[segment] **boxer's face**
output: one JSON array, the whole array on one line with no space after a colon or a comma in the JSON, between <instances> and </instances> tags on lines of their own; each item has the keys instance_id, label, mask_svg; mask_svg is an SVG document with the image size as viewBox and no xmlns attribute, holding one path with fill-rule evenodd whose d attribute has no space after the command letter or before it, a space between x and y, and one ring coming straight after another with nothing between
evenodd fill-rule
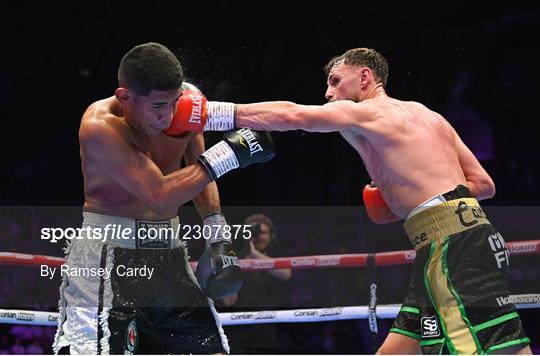
<instances>
[{"instance_id":1,"label":"boxer's face","mask_svg":"<svg viewBox=\"0 0 540 356\"><path fill-rule=\"evenodd\" d=\"M359 83L358 79L359 69L358 67L346 65L342 63L340 63L333 66L327 78L327 90L325 94L326 99L330 102L341 100L351 100L357 102L359 101Z\"/></svg>"},{"instance_id":2,"label":"boxer's face","mask_svg":"<svg viewBox=\"0 0 540 356\"><path fill-rule=\"evenodd\" d=\"M254 244L255 248L259 251L264 251L268 246L270 242L270 229L268 225L264 223L260 223L260 234L258 238L254 240Z\"/></svg>"},{"instance_id":3,"label":"boxer's face","mask_svg":"<svg viewBox=\"0 0 540 356\"><path fill-rule=\"evenodd\" d=\"M148 135L154 135L159 133L169 126L175 113L179 96L180 96L183 89L180 88L168 91L151 91L147 96L139 95L133 95L131 103L130 114L132 121L137 122L138 129Z\"/></svg>"}]
</instances>

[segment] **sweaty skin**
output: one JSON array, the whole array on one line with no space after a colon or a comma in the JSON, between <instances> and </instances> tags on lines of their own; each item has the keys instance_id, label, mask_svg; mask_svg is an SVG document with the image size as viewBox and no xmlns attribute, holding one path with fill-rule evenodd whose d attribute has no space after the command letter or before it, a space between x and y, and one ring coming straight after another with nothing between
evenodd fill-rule
<instances>
[{"instance_id":1,"label":"sweaty skin","mask_svg":"<svg viewBox=\"0 0 540 356\"><path fill-rule=\"evenodd\" d=\"M178 138L166 136L162 130L169 125L176 109L176 102L181 89L168 92L160 92L152 91L149 96L133 98L133 94L121 93L109 98L98 101L89 106L82 118L79 131L80 151L84 181L84 211L141 219L155 220L172 218L177 215L178 207L192 199L202 217L220 210L219 196L215 182L209 183L210 179L205 169L200 165L195 163L197 158L204 150L204 143L202 133L187 133ZM184 157L187 168L180 169L180 165ZM118 96L127 104L123 106Z\"/></svg>"},{"instance_id":2,"label":"sweaty skin","mask_svg":"<svg viewBox=\"0 0 540 356\"><path fill-rule=\"evenodd\" d=\"M330 102L324 105L301 105L284 101L237 105L236 122L237 127L247 127L257 130L272 130L276 131L301 130L316 132L339 132L358 152L367 170L394 214L405 219L412 209L432 197L454 189L458 184L465 184L478 200L490 198L495 194L495 187L491 178L447 121L439 114L416 102L408 102L390 98L369 68L338 63L330 70L326 97ZM419 354L421 350L417 339L390 332L377 354ZM517 345L497 351L504 353L531 354L529 346Z\"/></svg>"},{"instance_id":3,"label":"sweaty skin","mask_svg":"<svg viewBox=\"0 0 540 356\"><path fill-rule=\"evenodd\" d=\"M323 105L301 105L290 102L269 102L237 105L237 126L260 130L286 131L299 129L314 132L326 132L339 131L346 141L354 147L361 157L370 176L378 187L393 213L405 219L411 210L431 197L452 190L460 183L468 186L472 194L480 200L494 196L494 183L469 149L464 144L449 123L439 114L416 102L402 101L388 97L381 85L377 84L369 69L339 64L330 71L326 96L330 103Z\"/></svg>"}]
</instances>

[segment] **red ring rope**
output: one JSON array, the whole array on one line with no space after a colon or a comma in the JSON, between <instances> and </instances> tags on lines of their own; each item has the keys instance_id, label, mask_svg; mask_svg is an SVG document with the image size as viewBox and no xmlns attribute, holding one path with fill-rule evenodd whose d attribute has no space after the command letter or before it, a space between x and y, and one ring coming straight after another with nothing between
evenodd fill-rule
<instances>
[{"instance_id":1,"label":"red ring rope","mask_svg":"<svg viewBox=\"0 0 540 356\"><path fill-rule=\"evenodd\" d=\"M346 254L303 256L263 259L245 259L241 260L241 264L244 271L252 271L287 268L296 269L334 268L339 267L365 267L367 263L367 258L368 254ZM34 266L41 265L45 265L53 267L58 267L66 262L64 258L48 256L6 252L0 252L0 264L9 265ZM408 264L413 263L416 253L412 250L405 250L403 251L383 252L375 253L375 266L386 266ZM510 254L520 255L527 254L536 254L540 252L540 240L527 240L523 241L508 242L507 245ZM196 262L190 262L193 269L196 265Z\"/></svg>"}]
</instances>

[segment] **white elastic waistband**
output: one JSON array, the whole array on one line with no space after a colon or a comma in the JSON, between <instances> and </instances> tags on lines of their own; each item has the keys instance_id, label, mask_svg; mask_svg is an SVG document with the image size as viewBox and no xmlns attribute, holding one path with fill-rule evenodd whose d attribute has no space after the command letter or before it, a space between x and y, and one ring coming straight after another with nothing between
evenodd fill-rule
<instances>
[{"instance_id":1,"label":"white elastic waistband","mask_svg":"<svg viewBox=\"0 0 540 356\"><path fill-rule=\"evenodd\" d=\"M436 195L432 197L423 202L416 207L408 214L407 219L408 219L417 214L431 207L436 206L447 201L446 200L442 195Z\"/></svg>"}]
</instances>

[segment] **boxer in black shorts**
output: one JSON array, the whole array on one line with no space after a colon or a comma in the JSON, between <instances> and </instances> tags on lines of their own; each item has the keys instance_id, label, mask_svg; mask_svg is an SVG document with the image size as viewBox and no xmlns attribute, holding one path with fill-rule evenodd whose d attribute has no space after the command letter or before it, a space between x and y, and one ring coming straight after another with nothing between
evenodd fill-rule
<instances>
[{"instance_id":1,"label":"boxer in black shorts","mask_svg":"<svg viewBox=\"0 0 540 356\"><path fill-rule=\"evenodd\" d=\"M529 342L514 305L508 302L508 278L509 256L503 238L490 223L482 209L465 186L459 186L453 191L442 195L446 201L420 210L413 210L405 223L405 229L417 252L410 290L390 331L420 340L422 352L428 354L476 354L493 353L504 348L505 354L519 350Z\"/></svg>"},{"instance_id":2,"label":"boxer in black shorts","mask_svg":"<svg viewBox=\"0 0 540 356\"><path fill-rule=\"evenodd\" d=\"M239 127L247 127L257 130L274 130L278 131L301 130L312 132L338 132L357 152L373 182L365 187L363 196L367 214L377 224L391 223L410 217L413 210L429 208L454 198L442 198L443 193L454 190L458 185L466 186L477 200L489 199L495 195L495 183L451 125L442 115L418 102L390 97L385 89L388 81L389 66L382 54L371 48L352 48L329 60L324 69L327 75L327 88L325 96L329 102L323 105L307 105L286 101L275 101L241 104L211 101L207 102L208 126L223 130ZM468 310L475 302L486 303L486 308L491 306L486 298L472 302L464 296L459 305L465 305L464 319L470 313L470 322L479 340L477 350L498 351L493 348L506 346L502 351L513 352L513 347L520 347L519 352L531 353L525 338L520 338L520 331L516 333L515 345L484 340L484 335L489 332L489 325L503 319L491 320L489 314L477 317L477 313ZM440 267L435 261L448 261L448 277L457 283L456 296L463 292L460 288L467 283L459 279L455 268L461 268L452 257L462 240L468 241L469 237L449 237L460 230L446 234L449 240L436 241L433 256L419 250L419 259ZM420 331L413 327L408 334L391 332L379 350L380 353L396 354L405 352L420 353L419 339ZM424 309L411 307L401 314L413 319L417 309L422 313L432 298L426 295L420 302ZM514 318L505 325L517 322L509 307L503 306L501 318ZM469 268L470 261L463 261L466 271L477 270L479 274L485 271L479 267ZM472 350L468 345L464 349L461 341L449 351ZM502 267L500 272L487 271L489 277L498 276L505 279ZM478 250L478 259L484 259L487 252ZM441 281L443 274L439 273L431 285ZM416 293L423 280L418 280L413 286ZM504 295L506 291L499 284L496 291ZM448 255L446 260L438 259L443 251ZM475 204L465 214L479 210ZM400 318L400 325L414 323ZM497 233L486 228L481 234ZM435 307L440 297L434 291ZM426 325L433 325L433 320L424 319ZM435 313L419 318L438 317ZM428 238L419 234L420 242ZM433 220L434 227L441 222ZM454 323L448 328L453 331ZM447 335L452 340L451 332ZM472 336L467 341L475 340ZM471 230L476 232L474 225Z\"/></svg>"}]
</instances>

